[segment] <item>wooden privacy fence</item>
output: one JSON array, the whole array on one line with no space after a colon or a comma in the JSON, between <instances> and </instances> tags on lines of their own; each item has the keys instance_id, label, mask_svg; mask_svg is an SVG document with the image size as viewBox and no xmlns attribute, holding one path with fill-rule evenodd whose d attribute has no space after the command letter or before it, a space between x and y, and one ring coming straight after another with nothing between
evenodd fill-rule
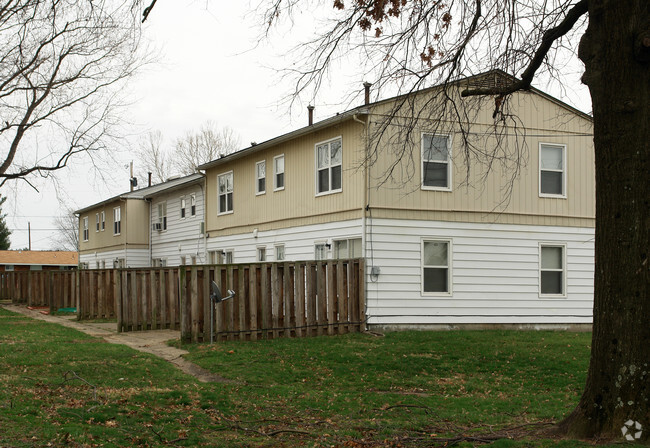
<instances>
[{"instance_id":1,"label":"wooden privacy fence","mask_svg":"<svg viewBox=\"0 0 650 448\"><path fill-rule=\"evenodd\" d=\"M179 268L149 268L145 269L121 269L114 288L116 300L116 308L118 332L168 328L176 329L180 326Z\"/></svg>"},{"instance_id":2,"label":"wooden privacy fence","mask_svg":"<svg viewBox=\"0 0 650 448\"><path fill-rule=\"evenodd\" d=\"M215 340L251 340L284 337L301 337L326 334L340 334L365 330L365 309L364 264L363 259L309 262L263 263L218 266L202 266L182 267L180 273L181 315L181 338L187 342L210 341L211 321ZM229 288L235 291L235 298L216 304L211 316L210 283L213 279L219 286L224 296Z\"/></svg>"},{"instance_id":3,"label":"wooden privacy fence","mask_svg":"<svg viewBox=\"0 0 650 448\"><path fill-rule=\"evenodd\" d=\"M30 306L49 306L51 311L55 311L61 308L78 308L79 293L78 276L78 271L15 271L0 273L0 299L10 299L15 303L21 303Z\"/></svg>"}]
</instances>

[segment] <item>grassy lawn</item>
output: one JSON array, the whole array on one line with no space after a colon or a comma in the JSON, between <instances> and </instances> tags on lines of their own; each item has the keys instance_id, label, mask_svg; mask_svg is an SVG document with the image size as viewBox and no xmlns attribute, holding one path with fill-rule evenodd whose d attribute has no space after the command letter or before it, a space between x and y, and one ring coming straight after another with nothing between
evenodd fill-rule
<instances>
[{"instance_id":1,"label":"grassy lawn","mask_svg":"<svg viewBox=\"0 0 650 448\"><path fill-rule=\"evenodd\" d=\"M250 446L318 447L443 446L452 439L466 438L455 446L470 447L488 439L494 447L580 446L574 441L526 440L493 440L499 435L520 437L562 417L575 406L584 383L591 335L584 333L491 331L475 332L404 332L382 336L358 335L272 341L187 345L188 359L232 381L227 383L202 384L159 359L58 326L28 319L0 309L0 447L65 446Z\"/></svg>"}]
</instances>

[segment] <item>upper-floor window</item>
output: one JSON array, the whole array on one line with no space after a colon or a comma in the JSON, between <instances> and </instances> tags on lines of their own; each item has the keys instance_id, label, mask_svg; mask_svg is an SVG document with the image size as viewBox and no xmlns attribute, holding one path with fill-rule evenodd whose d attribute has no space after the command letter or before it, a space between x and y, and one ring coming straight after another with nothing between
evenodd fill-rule
<instances>
[{"instance_id":1,"label":"upper-floor window","mask_svg":"<svg viewBox=\"0 0 650 448\"><path fill-rule=\"evenodd\" d=\"M185 197L181 197L180 202L180 215L181 219L185 218L186 216L186 199Z\"/></svg>"},{"instance_id":2,"label":"upper-floor window","mask_svg":"<svg viewBox=\"0 0 650 448\"><path fill-rule=\"evenodd\" d=\"M105 211L102 211L100 215L101 215L101 231L104 231L105 229Z\"/></svg>"},{"instance_id":3,"label":"upper-floor window","mask_svg":"<svg viewBox=\"0 0 650 448\"><path fill-rule=\"evenodd\" d=\"M99 213L96 213L96 232L99 232L100 228L100 222Z\"/></svg>"},{"instance_id":4,"label":"upper-floor window","mask_svg":"<svg viewBox=\"0 0 650 448\"><path fill-rule=\"evenodd\" d=\"M429 293L438 294L451 294L451 263L450 265L451 242L447 240L422 240L422 292L425 294Z\"/></svg>"},{"instance_id":5,"label":"upper-floor window","mask_svg":"<svg viewBox=\"0 0 650 448\"><path fill-rule=\"evenodd\" d=\"M83 241L88 241L89 239L89 228L88 217L86 216L87 217L83 217L83 228L82 226L83 232Z\"/></svg>"},{"instance_id":6,"label":"upper-floor window","mask_svg":"<svg viewBox=\"0 0 650 448\"><path fill-rule=\"evenodd\" d=\"M196 216L196 195L194 194L193 193L190 197L190 212L191 216Z\"/></svg>"},{"instance_id":7,"label":"upper-floor window","mask_svg":"<svg viewBox=\"0 0 650 448\"><path fill-rule=\"evenodd\" d=\"M167 228L167 206L166 202L162 202L158 204L158 221L161 230L166 230Z\"/></svg>"},{"instance_id":8,"label":"upper-floor window","mask_svg":"<svg viewBox=\"0 0 650 448\"><path fill-rule=\"evenodd\" d=\"M342 187L342 142L341 138L337 138L327 142L320 143L316 145L316 190L317 194L331 193L341 191Z\"/></svg>"},{"instance_id":9,"label":"upper-floor window","mask_svg":"<svg viewBox=\"0 0 650 448\"><path fill-rule=\"evenodd\" d=\"M261 194L265 193L266 185L266 165L265 161L260 161L256 163L256 194Z\"/></svg>"},{"instance_id":10,"label":"upper-floor window","mask_svg":"<svg viewBox=\"0 0 650 448\"><path fill-rule=\"evenodd\" d=\"M541 143L539 148L539 164L540 168L539 179L539 192L540 196L566 197L565 187L566 183L565 167L566 155L566 146Z\"/></svg>"},{"instance_id":11,"label":"upper-floor window","mask_svg":"<svg viewBox=\"0 0 650 448\"><path fill-rule=\"evenodd\" d=\"M117 207L113 209L114 233L114 235L119 235L121 232L121 207Z\"/></svg>"},{"instance_id":12,"label":"upper-floor window","mask_svg":"<svg viewBox=\"0 0 650 448\"><path fill-rule=\"evenodd\" d=\"M223 174L218 175L218 214L233 213L233 172L231 171Z\"/></svg>"},{"instance_id":13,"label":"upper-floor window","mask_svg":"<svg viewBox=\"0 0 650 448\"><path fill-rule=\"evenodd\" d=\"M284 189L285 183L285 176L284 155L281 155L274 157L274 190L280 190Z\"/></svg>"},{"instance_id":14,"label":"upper-floor window","mask_svg":"<svg viewBox=\"0 0 650 448\"><path fill-rule=\"evenodd\" d=\"M546 245L542 244L540 247L540 296L565 296L565 245Z\"/></svg>"},{"instance_id":15,"label":"upper-floor window","mask_svg":"<svg viewBox=\"0 0 650 448\"><path fill-rule=\"evenodd\" d=\"M429 134L424 133L422 137L422 188L436 190L451 190L451 162L450 158L451 150L451 140L448 136Z\"/></svg>"}]
</instances>

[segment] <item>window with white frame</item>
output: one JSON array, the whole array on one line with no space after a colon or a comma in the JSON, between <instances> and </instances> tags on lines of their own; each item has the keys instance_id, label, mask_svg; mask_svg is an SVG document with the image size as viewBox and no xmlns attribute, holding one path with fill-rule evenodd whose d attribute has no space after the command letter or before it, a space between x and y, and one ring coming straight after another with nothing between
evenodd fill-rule
<instances>
[{"instance_id":1,"label":"window with white frame","mask_svg":"<svg viewBox=\"0 0 650 448\"><path fill-rule=\"evenodd\" d=\"M280 245L275 245L275 260L278 261L284 261L285 259L285 245L283 244L278 244Z\"/></svg>"},{"instance_id":2,"label":"window with white frame","mask_svg":"<svg viewBox=\"0 0 650 448\"><path fill-rule=\"evenodd\" d=\"M361 238L351 238L349 239L336 240L333 242L334 246L334 258L338 259L355 258L361 257L362 247L362 242Z\"/></svg>"},{"instance_id":3,"label":"window with white frame","mask_svg":"<svg viewBox=\"0 0 650 448\"><path fill-rule=\"evenodd\" d=\"M231 170L230 172L218 175L218 214L224 214L233 212L233 173Z\"/></svg>"},{"instance_id":4,"label":"window with white frame","mask_svg":"<svg viewBox=\"0 0 650 448\"><path fill-rule=\"evenodd\" d=\"M106 262L107 261L103 260L101 262L101 268L104 269L106 268Z\"/></svg>"},{"instance_id":5,"label":"window with white frame","mask_svg":"<svg viewBox=\"0 0 650 448\"><path fill-rule=\"evenodd\" d=\"M192 265L196 265L197 263L197 257L194 255L192 255L190 259Z\"/></svg>"},{"instance_id":6,"label":"window with white frame","mask_svg":"<svg viewBox=\"0 0 650 448\"><path fill-rule=\"evenodd\" d=\"M186 265L186 256L180 256L180 264L182 265Z\"/></svg>"},{"instance_id":7,"label":"window with white frame","mask_svg":"<svg viewBox=\"0 0 650 448\"><path fill-rule=\"evenodd\" d=\"M225 250L224 252L224 256L225 260L224 260L226 264L232 264L234 261L234 250Z\"/></svg>"},{"instance_id":8,"label":"window with white frame","mask_svg":"<svg viewBox=\"0 0 650 448\"><path fill-rule=\"evenodd\" d=\"M87 217L83 217L82 222L83 237L83 241L88 241L89 239L89 228L88 217L86 216Z\"/></svg>"},{"instance_id":9,"label":"window with white frame","mask_svg":"<svg viewBox=\"0 0 650 448\"><path fill-rule=\"evenodd\" d=\"M180 218L183 219L186 217L186 199L185 197L181 197L180 200Z\"/></svg>"},{"instance_id":10,"label":"window with white frame","mask_svg":"<svg viewBox=\"0 0 650 448\"><path fill-rule=\"evenodd\" d=\"M333 140L317 144L316 147L316 190L317 194L321 194L337 192L342 190L342 141L340 137Z\"/></svg>"},{"instance_id":11,"label":"window with white frame","mask_svg":"<svg viewBox=\"0 0 650 448\"><path fill-rule=\"evenodd\" d=\"M196 216L196 195L194 194L193 193L190 197L190 212L191 216Z\"/></svg>"},{"instance_id":12,"label":"window with white frame","mask_svg":"<svg viewBox=\"0 0 650 448\"><path fill-rule=\"evenodd\" d=\"M99 213L96 213L96 232L99 232L100 228L100 222Z\"/></svg>"},{"instance_id":13,"label":"window with white frame","mask_svg":"<svg viewBox=\"0 0 650 448\"><path fill-rule=\"evenodd\" d=\"M566 193L565 191L566 177L565 173L566 149L566 145L558 145L541 143L539 147L539 164L540 168L539 177L539 192L540 196L548 196L565 197Z\"/></svg>"},{"instance_id":14,"label":"window with white frame","mask_svg":"<svg viewBox=\"0 0 650 448\"><path fill-rule=\"evenodd\" d=\"M422 188L436 190L451 190L451 140L449 136L430 134L424 133L422 137Z\"/></svg>"},{"instance_id":15,"label":"window with white frame","mask_svg":"<svg viewBox=\"0 0 650 448\"><path fill-rule=\"evenodd\" d=\"M121 232L121 207L117 207L113 209L114 236L115 235L119 235Z\"/></svg>"},{"instance_id":16,"label":"window with white frame","mask_svg":"<svg viewBox=\"0 0 650 448\"><path fill-rule=\"evenodd\" d=\"M447 240L423 240L421 252L422 258L422 290L423 294L451 294L451 241Z\"/></svg>"},{"instance_id":17,"label":"window with white frame","mask_svg":"<svg viewBox=\"0 0 650 448\"><path fill-rule=\"evenodd\" d=\"M160 202L162 203L158 203L158 222L161 230L163 230L163 231L167 229L167 203L165 202Z\"/></svg>"},{"instance_id":18,"label":"window with white frame","mask_svg":"<svg viewBox=\"0 0 650 448\"><path fill-rule=\"evenodd\" d=\"M550 245L542 244L540 247L540 272L539 277L540 291L540 295L545 296L565 296L565 279L566 275L565 266L565 245Z\"/></svg>"},{"instance_id":19,"label":"window with white frame","mask_svg":"<svg viewBox=\"0 0 650 448\"><path fill-rule=\"evenodd\" d=\"M102 211L101 214L101 231L104 231L105 229L105 211Z\"/></svg>"},{"instance_id":20,"label":"window with white frame","mask_svg":"<svg viewBox=\"0 0 650 448\"><path fill-rule=\"evenodd\" d=\"M256 163L256 195L264 194L266 189L266 165L265 161L260 161Z\"/></svg>"},{"instance_id":21,"label":"window with white frame","mask_svg":"<svg viewBox=\"0 0 650 448\"><path fill-rule=\"evenodd\" d=\"M280 155L275 157L274 158L274 189L275 191L279 190L283 190L285 185L285 162L284 155Z\"/></svg>"},{"instance_id":22,"label":"window with white frame","mask_svg":"<svg viewBox=\"0 0 650 448\"><path fill-rule=\"evenodd\" d=\"M266 247L257 247L257 261L264 262L262 261L266 261Z\"/></svg>"},{"instance_id":23,"label":"window with white frame","mask_svg":"<svg viewBox=\"0 0 650 448\"><path fill-rule=\"evenodd\" d=\"M316 243L315 246L315 257L314 255L315 260L325 260L327 259L327 255L328 249L326 243L322 242L324 243Z\"/></svg>"}]
</instances>

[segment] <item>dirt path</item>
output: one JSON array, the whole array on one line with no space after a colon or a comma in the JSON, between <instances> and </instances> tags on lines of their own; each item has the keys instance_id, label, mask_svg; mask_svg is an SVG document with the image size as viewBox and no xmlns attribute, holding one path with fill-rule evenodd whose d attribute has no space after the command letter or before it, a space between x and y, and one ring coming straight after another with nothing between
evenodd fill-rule
<instances>
[{"instance_id":1,"label":"dirt path","mask_svg":"<svg viewBox=\"0 0 650 448\"><path fill-rule=\"evenodd\" d=\"M118 333L115 323L93 323L78 321L73 317L45 315L36 310L30 310L25 307L11 304L2 304L2 308L36 319L69 327L95 337L100 337L110 343L125 345L139 351L155 355L171 363L184 372L196 378L201 382L230 382L225 378L214 374L182 358L188 351L169 346L166 342L180 337L180 332L173 330L156 330L136 332Z\"/></svg>"}]
</instances>

